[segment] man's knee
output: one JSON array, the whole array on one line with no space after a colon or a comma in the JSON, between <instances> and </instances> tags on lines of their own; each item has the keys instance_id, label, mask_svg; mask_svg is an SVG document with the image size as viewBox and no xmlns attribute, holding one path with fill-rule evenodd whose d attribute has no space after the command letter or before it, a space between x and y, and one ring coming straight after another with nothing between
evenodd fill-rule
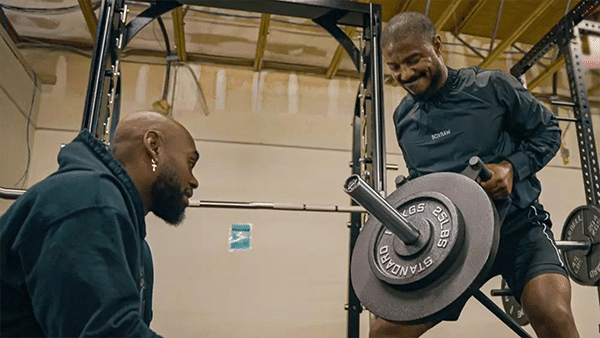
<instances>
[{"instance_id":1,"label":"man's knee","mask_svg":"<svg viewBox=\"0 0 600 338\"><path fill-rule=\"evenodd\" d=\"M436 324L437 323L409 324L390 322L380 318L371 321L369 334L369 338L377 338L418 337L420 336Z\"/></svg>"},{"instance_id":2,"label":"man's knee","mask_svg":"<svg viewBox=\"0 0 600 338\"><path fill-rule=\"evenodd\" d=\"M541 275L531 280L525 288L522 299L524 308L529 319L534 321L559 323L564 322L566 323L572 321L571 298L571 294L570 285L568 279L564 276L556 274Z\"/></svg>"}]
</instances>

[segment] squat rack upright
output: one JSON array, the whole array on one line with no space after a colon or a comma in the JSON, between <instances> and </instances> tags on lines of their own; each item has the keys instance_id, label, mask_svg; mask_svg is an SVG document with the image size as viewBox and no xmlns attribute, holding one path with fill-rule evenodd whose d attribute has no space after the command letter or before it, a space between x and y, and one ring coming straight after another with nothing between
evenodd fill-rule
<instances>
[{"instance_id":1,"label":"squat rack upright","mask_svg":"<svg viewBox=\"0 0 600 338\"><path fill-rule=\"evenodd\" d=\"M524 74L537 62L554 47L558 46L560 53L564 56L571 96L571 102L559 104L568 106L573 109L574 119L568 118L560 118L558 119L572 122L576 125L578 145L586 200L587 205L600 206L600 173L587 90L585 82L584 54L582 48L582 36L586 34L600 35L600 23L583 20L600 6L600 0L584 0L579 3L568 13L537 43L510 69L511 74L524 82ZM597 287L600 302L600 283Z\"/></svg>"}]
</instances>

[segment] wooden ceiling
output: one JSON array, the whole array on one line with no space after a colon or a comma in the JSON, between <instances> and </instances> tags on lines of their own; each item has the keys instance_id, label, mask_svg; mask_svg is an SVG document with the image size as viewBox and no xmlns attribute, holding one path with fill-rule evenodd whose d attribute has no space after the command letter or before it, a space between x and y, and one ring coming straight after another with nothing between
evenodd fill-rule
<instances>
[{"instance_id":1,"label":"wooden ceiling","mask_svg":"<svg viewBox=\"0 0 600 338\"><path fill-rule=\"evenodd\" d=\"M494 35L495 26L499 15L500 19L495 39L503 39L509 37L525 23L529 23L529 26L515 41L527 44L536 44L563 16L568 5L571 10L580 0L435 0L431 0L429 7L429 16L439 30L476 36L490 38ZM425 13L427 0L376 0L371 2L382 5L384 23L396 14L403 11L412 11Z\"/></svg>"},{"instance_id":2,"label":"wooden ceiling","mask_svg":"<svg viewBox=\"0 0 600 338\"><path fill-rule=\"evenodd\" d=\"M321 74L329 78L336 76L356 76L353 65L341 47L325 31L310 20L196 6L185 6L162 15L172 50L181 61L206 62L247 67L256 71L270 69L304 73ZM580 0L371 0L382 6L384 23L399 12L406 11L427 12L438 30L496 40L495 48L489 53L483 52L482 68L488 65L516 42L531 45L540 40L563 16L569 10L578 4ZM99 1L87 0L3 0L0 4L0 21L20 48L38 48L42 45L90 53L98 15ZM164 58L166 46L159 27L155 20L132 39L126 56L150 56ZM130 18L138 14L148 5L144 1L127 2L130 9ZM358 44L358 31L352 27L345 27L345 31ZM355 0L359 2L370 2L366 0Z\"/></svg>"}]
</instances>

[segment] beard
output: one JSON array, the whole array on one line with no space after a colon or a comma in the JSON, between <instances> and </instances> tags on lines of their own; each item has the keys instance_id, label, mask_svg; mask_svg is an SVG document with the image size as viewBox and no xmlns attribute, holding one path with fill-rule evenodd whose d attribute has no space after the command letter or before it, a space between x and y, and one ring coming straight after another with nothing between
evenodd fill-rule
<instances>
[{"instance_id":1,"label":"beard","mask_svg":"<svg viewBox=\"0 0 600 338\"><path fill-rule=\"evenodd\" d=\"M152 186L151 190L152 206L152 210L154 214L169 224L176 226L182 222L185 216L185 209L187 206L183 199L185 195L178 178L174 171L169 167L163 167Z\"/></svg>"},{"instance_id":2,"label":"beard","mask_svg":"<svg viewBox=\"0 0 600 338\"><path fill-rule=\"evenodd\" d=\"M435 71L431 73L430 82L429 86L427 87L425 91L419 94L412 94L415 99L420 101L429 99L431 97L441 88L442 84L442 70L438 67ZM425 74L421 74L420 76L425 76Z\"/></svg>"}]
</instances>

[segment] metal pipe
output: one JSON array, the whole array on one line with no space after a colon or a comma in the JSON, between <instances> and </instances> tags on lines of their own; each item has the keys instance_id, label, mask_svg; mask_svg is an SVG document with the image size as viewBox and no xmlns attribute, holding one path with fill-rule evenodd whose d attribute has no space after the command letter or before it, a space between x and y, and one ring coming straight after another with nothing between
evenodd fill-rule
<instances>
[{"instance_id":1,"label":"metal pipe","mask_svg":"<svg viewBox=\"0 0 600 338\"><path fill-rule=\"evenodd\" d=\"M367 212L364 208L357 206L320 205L300 204L273 203L271 202L248 202L226 201L206 201L190 200L189 207L212 208L252 209L269 209L287 211L303 211L326 212L362 213ZM23 189L13 189L0 187L0 198L5 199L16 199L27 191Z\"/></svg>"},{"instance_id":2,"label":"metal pipe","mask_svg":"<svg viewBox=\"0 0 600 338\"><path fill-rule=\"evenodd\" d=\"M12 199L12 200L16 199L20 196L25 193L26 190L18 189L12 189L8 188L0 187L0 198L5 199Z\"/></svg>"},{"instance_id":3,"label":"metal pipe","mask_svg":"<svg viewBox=\"0 0 600 338\"><path fill-rule=\"evenodd\" d=\"M399 165L397 164L386 164L386 169L389 170L399 170ZM349 161L349 167L352 168L354 164L352 160L350 163ZM365 161L360 161L359 159L359 162L363 162Z\"/></svg>"},{"instance_id":4,"label":"metal pipe","mask_svg":"<svg viewBox=\"0 0 600 338\"><path fill-rule=\"evenodd\" d=\"M560 121L575 122L580 121L576 118L566 117L557 116L556 118Z\"/></svg>"},{"instance_id":5,"label":"metal pipe","mask_svg":"<svg viewBox=\"0 0 600 338\"><path fill-rule=\"evenodd\" d=\"M512 290L508 289L492 289L490 292L491 296L513 296Z\"/></svg>"},{"instance_id":6,"label":"metal pipe","mask_svg":"<svg viewBox=\"0 0 600 338\"><path fill-rule=\"evenodd\" d=\"M460 41L463 45L469 49L478 56L482 59L485 59L485 56L480 52L463 39L460 37L458 33L452 33L455 38Z\"/></svg>"},{"instance_id":7,"label":"metal pipe","mask_svg":"<svg viewBox=\"0 0 600 338\"><path fill-rule=\"evenodd\" d=\"M558 106L571 107L575 107L575 105L573 102L563 101L553 100L549 103L551 103L551 105Z\"/></svg>"},{"instance_id":8,"label":"metal pipe","mask_svg":"<svg viewBox=\"0 0 600 338\"><path fill-rule=\"evenodd\" d=\"M371 78L368 82L371 84L373 100L370 104L373 109L369 115L373 122L372 131L373 132L372 139L374 144L372 152L373 162L372 176L373 178L373 185L377 191L385 191L386 187L386 160L384 115L382 79L383 75L382 62L382 56L380 40L381 30L381 11L376 11L374 6L371 2L370 7L371 12L370 29L371 39L366 42L371 44L370 52L371 62L369 62L371 68Z\"/></svg>"},{"instance_id":9,"label":"metal pipe","mask_svg":"<svg viewBox=\"0 0 600 338\"><path fill-rule=\"evenodd\" d=\"M424 14L425 16L429 17L429 13L431 2L431 0L427 0L426 5L426 6Z\"/></svg>"},{"instance_id":10,"label":"metal pipe","mask_svg":"<svg viewBox=\"0 0 600 338\"><path fill-rule=\"evenodd\" d=\"M292 204L265 202L248 202L226 201L222 201L190 200L189 207L210 208L250 209L266 209L286 211L303 211L326 212L336 212L359 213L367 212L366 210L359 206L349 206L327 205Z\"/></svg>"},{"instance_id":11,"label":"metal pipe","mask_svg":"<svg viewBox=\"0 0 600 338\"><path fill-rule=\"evenodd\" d=\"M499 25L501 18L501 14L504 2L504 0L501 0L498 9L497 16L495 25L494 30L492 35L490 44L488 54L492 52L494 44L496 38Z\"/></svg>"},{"instance_id":12,"label":"metal pipe","mask_svg":"<svg viewBox=\"0 0 600 338\"><path fill-rule=\"evenodd\" d=\"M413 244L419 239L420 233L416 227L409 222L393 207L358 175L352 175L347 180L344 186L344 190L358 203L364 207L368 212L382 222L384 226L392 232L406 244Z\"/></svg>"},{"instance_id":13,"label":"metal pipe","mask_svg":"<svg viewBox=\"0 0 600 338\"><path fill-rule=\"evenodd\" d=\"M511 329L517 334L521 337L526 338L532 338L516 321L507 314L485 295L480 291L482 290L478 290L474 293L474 297L485 307L489 310L495 315Z\"/></svg>"}]
</instances>

